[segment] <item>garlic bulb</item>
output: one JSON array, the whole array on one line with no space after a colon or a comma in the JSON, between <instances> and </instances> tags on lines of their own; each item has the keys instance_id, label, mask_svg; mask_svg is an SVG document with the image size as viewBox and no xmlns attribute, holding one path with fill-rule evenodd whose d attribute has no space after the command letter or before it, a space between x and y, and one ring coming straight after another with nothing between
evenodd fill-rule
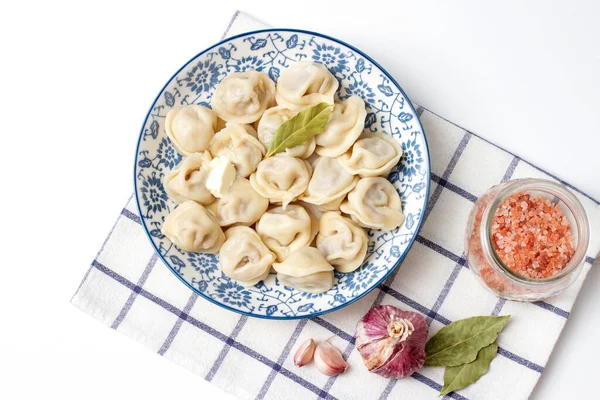
<instances>
[{"instance_id":1,"label":"garlic bulb","mask_svg":"<svg viewBox=\"0 0 600 400\"><path fill-rule=\"evenodd\" d=\"M381 305L372 308L358 323L356 334L356 346L362 357L364 363L368 370L384 377L399 379L409 376L422 367L425 360L425 345L428 335L428 326L423 316L414 312L403 311L390 305Z\"/></svg>"}]
</instances>

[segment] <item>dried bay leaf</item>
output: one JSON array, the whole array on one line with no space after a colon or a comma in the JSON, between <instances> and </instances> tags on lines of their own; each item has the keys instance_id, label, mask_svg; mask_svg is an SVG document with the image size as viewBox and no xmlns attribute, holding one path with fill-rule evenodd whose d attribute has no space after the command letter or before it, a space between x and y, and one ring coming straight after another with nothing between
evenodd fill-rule
<instances>
[{"instance_id":1,"label":"dried bay leaf","mask_svg":"<svg viewBox=\"0 0 600 400\"><path fill-rule=\"evenodd\" d=\"M498 344L495 342L485 347L484 347L478 352L477 357L474 361L458 366L446 367L444 375L444 385L441 390L440 397L454 391L464 388L475 382L489 370L490 363L495 357L498 350Z\"/></svg>"},{"instance_id":2,"label":"dried bay leaf","mask_svg":"<svg viewBox=\"0 0 600 400\"><path fill-rule=\"evenodd\" d=\"M304 109L292 118L281 125L277 130L271 141L265 158L284 151L289 148L306 143L314 136L322 132L329 119L332 109L332 105L323 102L314 106Z\"/></svg>"},{"instance_id":3,"label":"dried bay leaf","mask_svg":"<svg viewBox=\"0 0 600 400\"><path fill-rule=\"evenodd\" d=\"M507 316L480 316L468 318L454 322L440 329L426 344L426 355L425 366L457 366L474 361L481 349L495 342L499 332L503 329L511 315Z\"/></svg>"}]
</instances>

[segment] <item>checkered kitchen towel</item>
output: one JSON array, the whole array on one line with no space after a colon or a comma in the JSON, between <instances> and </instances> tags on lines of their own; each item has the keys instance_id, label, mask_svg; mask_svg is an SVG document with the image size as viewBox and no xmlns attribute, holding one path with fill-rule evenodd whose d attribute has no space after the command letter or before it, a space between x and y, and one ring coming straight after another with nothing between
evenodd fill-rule
<instances>
[{"instance_id":1,"label":"checkered kitchen towel","mask_svg":"<svg viewBox=\"0 0 600 400\"><path fill-rule=\"evenodd\" d=\"M512 318L499 339L499 355L493 362L489 373L474 385L449 396L453 398L524 399L529 395L541 374L593 261L592 255L598 253L600 242L593 239L583 272L576 283L560 296L547 301L527 304L504 301L485 291L468 270L462 253L464 231L468 213L477 197L492 185L512 178L531 177L555 178L513 155L446 121L421 107L417 107L430 146L432 167L432 190L425 223L406 259L383 284L359 301L339 311L308 320L270 321L242 316L220 308L190 292L165 266L160 264L140 224L133 198L128 202L72 300L73 304L111 327L129 336L243 399L300 399L313 398L336 399L437 398L443 379L443 368L425 368L404 380L387 380L367 371L354 347L353 335L356 323L371 306L382 303L422 313L428 318L431 334L454 320L476 315L512 314ZM324 339L334 334L333 344L343 351L351 366L347 373L337 378L321 375L312 364L300 369L293 366L291 354L298 345L309 337ZM600 203L562 181L574 191L586 208L591 223L594 239L600 237ZM246 31L264 28L262 24L241 13L236 13L226 33L231 35ZM475 165L479 173L472 174Z\"/></svg>"}]
</instances>

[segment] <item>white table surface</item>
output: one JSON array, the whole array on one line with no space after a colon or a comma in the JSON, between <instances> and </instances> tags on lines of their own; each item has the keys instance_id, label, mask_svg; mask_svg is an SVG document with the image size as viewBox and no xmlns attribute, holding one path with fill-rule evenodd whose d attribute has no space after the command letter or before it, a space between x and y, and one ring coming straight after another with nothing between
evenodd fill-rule
<instances>
[{"instance_id":1,"label":"white table surface","mask_svg":"<svg viewBox=\"0 0 600 400\"><path fill-rule=\"evenodd\" d=\"M591 1L569 2L560 1L446 2L392 1L388 7L376 1L351 2L301 1L292 12L283 10L281 1L144 2L144 6L111 1L83 2L7 2L0 5L0 102L2 113L0 162L3 170L2 208L4 215L0 230L3 257L0 290L2 309L1 398L44 398L57 393L64 399L149 398L233 399L222 391L72 308L68 301L132 190L132 163L139 127L153 98L171 74L196 53L217 41L237 7L274 26L302 28L326 33L352 43L374 57L396 77L413 101L545 168L600 199L600 96L600 3ZM596 267L590 273L559 343L533 395L537 399L590 398L597 384L600 320L600 275Z\"/></svg>"}]
</instances>

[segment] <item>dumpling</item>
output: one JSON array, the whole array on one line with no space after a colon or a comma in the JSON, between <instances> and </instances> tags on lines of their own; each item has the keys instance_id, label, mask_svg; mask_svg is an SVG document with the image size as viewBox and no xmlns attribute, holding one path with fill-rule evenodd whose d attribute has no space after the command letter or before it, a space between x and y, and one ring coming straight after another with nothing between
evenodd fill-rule
<instances>
[{"instance_id":1,"label":"dumpling","mask_svg":"<svg viewBox=\"0 0 600 400\"><path fill-rule=\"evenodd\" d=\"M296 113L282 106L277 106L266 110L258 124L257 131L259 141L264 145L265 149L268 149L272 139L279 127L285 122L292 118ZM284 152L292 156L305 159L311 156L315 150L316 144L314 136L312 136L309 142L286 149Z\"/></svg>"},{"instance_id":2,"label":"dumpling","mask_svg":"<svg viewBox=\"0 0 600 400\"><path fill-rule=\"evenodd\" d=\"M339 163L336 158L320 157L315 161L314 170L306 191L301 197L302 201L316 205L321 211L330 211L337 210L347 193L351 191L357 184L359 178L347 172Z\"/></svg>"},{"instance_id":3,"label":"dumpling","mask_svg":"<svg viewBox=\"0 0 600 400\"><path fill-rule=\"evenodd\" d=\"M320 220L319 229L319 233L316 240L316 245L318 249L329 263L337 270L345 273L354 271L361 266L364 261L368 246L368 238L366 232L349 219L335 212L326 212Z\"/></svg>"},{"instance_id":4,"label":"dumpling","mask_svg":"<svg viewBox=\"0 0 600 400\"><path fill-rule=\"evenodd\" d=\"M266 278L269 274L271 266L275 259L275 255L265 246L256 232L251 228L244 226L237 226L228 229L225 233L226 239L221 248L219 255L219 264L224 274L230 278L239 282L245 286L251 286Z\"/></svg>"},{"instance_id":5,"label":"dumpling","mask_svg":"<svg viewBox=\"0 0 600 400\"><path fill-rule=\"evenodd\" d=\"M356 141L350 150L338 157L340 163L348 172L362 177L387 176L391 170L399 161L403 153L402 147L393 136L385 134L377 133L375 134L366 136Z\"/></svg>"},{"instance_id":6,"label":"dumpling","mask_svg":"<svg viewBox=\"0 0 600 400\"><path fill-rule=\"evenodd\" d=\"M222 198L218 199L207 207L216 217L220 226L227 226L235 224L244 225L251 225L258 221L267 210L270 201L256 192L247 179L238 177L233 183L226 194Z\"/></svg>"},{"instance_id":7,"label":"dumpling","mask_svg":"<svg viewBox=\"0 0 600 400\"><path fill-rule=\"evenodd\" d=\"M292 118L296 113L282 106L275 106L267 109L261 118L258 123L257 130L258 138L267 149L277 129L285 122Z\"/></svg>"},{"instance_id":8,"label":"dumpling","mask_svg":"<svg viewBox=\"0 0 600 400\"><path fill-rule=\"evenodd\" d=\"M327 124L322 132L316 136L316 141L317 147L315 151L321 156L336 157L347 151L354 143L364 130L365 119L367 114L364 101L358 96L354 95L343 101L335 104Z\"/></svg>"},{"instance_id":9,"label":"dumpling","mask_svg":"<svg viewBox=\"0 0 600 400\"><path fill-rule=\"evenodd\" d=\"M315 294L325 292L333 287L334 281L334 269L326 260L319 250L313 247L302 247L288 256L285 261L278 263L274 263L273 267L276 271L279 282L285 286L291 287L301 291Z\"/></svg>"},{"instance_id":10,"label":"dumpling","mask_svg":"<svg viewBox=\"0 0 600 400\"><path fill-rule=\"evenodd\" d=\"M334 104L334 95L338 88L339 82L324 65L310 62L296 62L282 72L278 79L276 99L278 104L294 111L299 111L310 106L323 102L330 104Z\"/></svg>"},{"instance_id":11,"label":"dumpling","mask_svg":"<svg viewBox=\"0 0 600 400\"><path fill-rule=\"evenodd\" d=\"M271 203L281 203L284 208L306 190L310 179L309 164L302 160L286 155L271 157L260 162L258 166L257 171L250 176L250 183L255 190L264 197L268 197Z\"/></svg>"},{"instance_id":12,"label":"dumpling","mask_svg":"<svg viewBox=\"0 0 600 400\"><path fill-rule=\"evenodd\" d=\"M312 227L318 224L313 222L309 213L302 206L295 204L289 204L285 210L281 207L275 207L264 214L260 219L256 225L256 230L259 235L267 247L276 254L278 262L284 261L288 255L302 247L310 245L316 234L318 227Z\"/></svg>"},{"instance_id":13,"label":"dumpling","mask_svg":"<svg viewBox=\"0 0 600 400\"><path fill-rule=\"evenodd\" d=\"M167 114L165 121L165 130L169 138L179 153L186 155L197 152L201 152L207 149L217 127L217 116L213 111L200 105L193 104L191 105L173 107Z\"/></svg>"},{"instance_id":14,"label":"dumpling","mask_svg":"<svg viewBox=\"0 0 600 400\"><path fill-rule=\"evenodd\" d=\"M209 171L209 165L212 159L208 151L200 153L193 153L188 156L172 170L165 175L163 182L164 188L169 198L176 203L179 204L187 200L193 200L205 205L215 200L210 191L205 187Z\"/></svg>"},{"instance_id":15,"label":"dumpling","mask_svg":"<svg viewBox=\"0 0 600 400\"><path fill-rule=\"evenodd\" d=\"M253 70L249 70L244 72L234 73L227 76L220 82L216 89L212 102L212 106L218 116L222 119L229 122L236 122L242 124L249 124L259 120L265 110L274 104L275 94L275 84L266 74Z\"/></svg>"},{"instance_id":16,"label":"dumpling","mask_svg":"<svg viewBox=\"0 0 600 400\"><path fill-rule=\"evenodd\" d=\"M355 188L348 194L348 198L340 206L341 211L351 216L352 220L361 226L367 228L380 229L386 231L392 230L400 226L404 221L404 216L402 212L400 196L393 185L387 179L380 177L368 177L360 179Z\"/></svg>"},{"instance_id":17,"label":"dumpling","mask_svg":"<svg viewBox=\"0 0 600 400\"><path fill-rule=\"evenodd\" d=\"M256 138L257 138L257 134L256 130L254 126L250 124L241 124L244 128L247 133ZM220 118L217 118L217 127L215 131L215 133L216 133L226 128L227 121L224 120Z\"/></svg>"},{"instance_id":18,"label":"dumpling","mask_svg":"<svg viewBox=\"0 0 600 400\"><path fill-rule=\"evenodd\" d=\"M222 229L217 223L212 215L207 211L205 207L191 200L188 200L181 204L173 211L168 215L163 224L161 232L179 248L184 251L195 253L214 253L218 252L225 239Z\"/></svg>"},{"instance_id":19,"label":"dumpling","mask_svg":"<svg viewBox=\"0 0 600 400\"><path fill-rule=\"evenodd\" d=\"M237 176L245 178L254 172L265 154L265 150L262 144L254 137L249 134L243 125L228 122L225 128L217 133L213 138L210 144L209 151L213 157L224 156L230 159L237 172Z\"/></svg>"}]
</instances>

